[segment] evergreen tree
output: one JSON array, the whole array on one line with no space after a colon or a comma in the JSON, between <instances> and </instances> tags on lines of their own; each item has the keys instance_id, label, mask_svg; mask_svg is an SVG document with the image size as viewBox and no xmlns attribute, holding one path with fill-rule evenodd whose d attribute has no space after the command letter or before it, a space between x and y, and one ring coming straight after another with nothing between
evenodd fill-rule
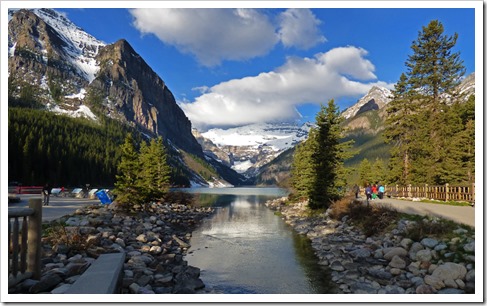
<instances>
[{"instance_id":1,"label":"evergreen tree","mask_svg":"<svg viewBox=\"0 0 487 306\"><path fill-rule=\"evenodd\" d=\"M298 201L310 198L311 188L316 174L314 161L312 156L317 149L316 129L311 128L307 140L297 145L293 158L291 169L291 177L290 182L292 189L292 197Z\"/></svg>"},{"instance_id":2,"label":"evergreen tree","mask_svg":"<svg viewBox=\"0 0 487 306\"><path fill-rule=\"evenodd\" d=\"M140 151L140 164L141 168L139 180L143 196L145 202L156 201L161 200L166 195L169 190L170 184L170 178L171 170L167 163L167 158L165 149L161 136L156 139L151 139L149 147L143 141Z\"/></svg>"},{"instance_id":3,"label":"evergreen tree","mask_svg":"<svg viewBox=\"0 0 487 306\"><path fill-rule=\"evenodd\" d=\"M116 200L123 208L129 209L131 205L141 204L143 198L141 194L139 179L140 166L139 157L137 152L132 134L128 133L122 146L121 147L121 159L118 168L118 173L116 176L115 188L113 192L117 196Z\"/></svg>"},{"instance_id":4,"label":"evergreen tree","mask_svg":"<svg viewBox=\"0 0 487 306\"><path fill-rule=\"evenodd\" d=\"M337 180L339 177L339 169L343 166L344 150L347 145L341 145L339 140L343 137L342 132L341 124L343 120L338 109L333 99L329 101L327 106L322 105L320 110L316 116L317 131L316 135L317 147L316 151L312 154L312 158L316 173L313 180L309 199L309 205L311 209L324 208L328 208L331 203L339 198L342 191L338 189Z\"/></svg>"},{"instance_id":5,"label":"evergreen tree","mask_svg":"<svg viewBox=\"0 0 487 306\"><path fill-rule=\"evenodd\" d=\"M369 184L372 184L373 180L372 173L372 166L370 162L367 158L365 158L359 163L359 168L360 182L365 186Z\"/></svg>"},{"instance_id":6,"label":"evergreen tree","mask_svg":"<svg viewBox=\"0 0 487 306\"><path fill-rule=\"evenodd\" d=\"M452 178L445 174L455 172L458 166L457 159L444 148L448 147L452 136L458 132L458 125L449 127L449 120L456 122L445 103L445 94L449 95L454 102L458 97L455 88L460 82L465 72L459 53L452 52L458 37L456 33L452 36L445 35L443 25L438 20L433 20L419 32L417 40L413 42L411 47L413 54L409 56L406 62L407 72L402 74L393 92L394 96L389 105L389 117L386 123L385 137L387 142L393 144L389 166L390 170L390 180L401 184L418 183L440 184Z\"/></svg>"}]
</instances>

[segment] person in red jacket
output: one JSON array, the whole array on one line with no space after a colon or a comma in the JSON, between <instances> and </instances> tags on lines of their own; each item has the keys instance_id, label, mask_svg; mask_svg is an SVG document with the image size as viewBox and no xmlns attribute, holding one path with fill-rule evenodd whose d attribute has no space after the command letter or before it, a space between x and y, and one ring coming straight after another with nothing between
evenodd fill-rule
<instances>
[{"instance_id":1,"label":"person in red jacket","mask_svg":"<svg viewBox=\"0 0 487 306\"><path fill-rule=\"evenodd\" d=\"M378 185L374 184L371 189L373 190L371 190L372 192L372 199L376 199L377 198L378 188L377 190L377 186Z\"/></svg>"}]
</instances>

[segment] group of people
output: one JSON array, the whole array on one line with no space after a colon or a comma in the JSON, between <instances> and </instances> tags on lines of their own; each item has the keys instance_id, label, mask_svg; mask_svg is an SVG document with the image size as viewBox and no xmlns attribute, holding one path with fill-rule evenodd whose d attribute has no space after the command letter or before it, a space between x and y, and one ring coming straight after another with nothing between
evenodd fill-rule
<instances>
[{"instance_id":1,"label":"group of people","mask_svg":"<svg viewBox=\"0 0 487 306\"><path fill-rule=\"evenodd\" d=\"M385 191L385 187L377 182L378 183L372 184L374 185L366 184L365 189L365 193L367 200L378 199L376 198L383 199L383 198ZM356 183L353 188L353 192L355 193L355 197L358 198L360 192L360 188Z\"/></svg>"}]
</instances>

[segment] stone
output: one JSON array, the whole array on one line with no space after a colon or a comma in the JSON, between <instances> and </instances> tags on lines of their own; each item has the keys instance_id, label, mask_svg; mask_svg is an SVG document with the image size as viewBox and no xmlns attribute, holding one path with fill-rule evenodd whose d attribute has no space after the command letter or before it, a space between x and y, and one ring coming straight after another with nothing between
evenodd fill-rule
<instances>
[{"instance_id":1,"label":"stone","mask_svg":"<svg viewBox=\"0 0 487 306\"><path fill-rule=\"evenodd\" d=\"M422 284L417 287L415 293L418 294L431 294L435 293L435 290L431 286L426 284Z\"/></svg>"},{"instance_id":2,"label":"stone","mask_svg":"<svg viewBox=\"0 0 487 306\"><path fill-rule=\"evenodd\" d=\"M359 258L363 258L370 257L371 253L371 250L367 248L361 248L350 252L349 254L355 259Z\"/></svg>"},{"instance_id":3,"label":"stone","mask_svg":"<svg viewBox=\"0 0 487 306\"><path fill-rule=\"evenodd\" d=\"M466 269L463 265L455 263L449 262L448 262L438 266L438 268L433 271L432 276L433 276L441 280L450 279L464 279L467 273Z\"/></svg>"},{"instance_id":4,"label":"stone","mask_svg":"<svg viewBox=\"0 0 487 306\"><path fill-rule=\"evenodd\" d=\"M455 282L458 288L460 289L464 289L465 287L465 283L460 279L456 279Z\"/></svg>"},{"instance_id":5,"label":"stone","mask_svg":"<svg viewBox=\"0 0 487 306\"><path fill-rule=\"evenodd\" d=\"M468 282L475 282L475 269L473 269L469 271L468 272L465 277L465 281Z\"/></svg>"},{"instance_id":6,"label":"stone","mask_svg":"<svg viewBox=\"0 0 487 306\"><path fill-rule=\"evenodd\" d=\"M413 243L413 242L414 241L409 238L403 238L400 243L400 246L406 250L408 250Z\"/></svg>"},{"instance_id":7,"label":"stone","mask_svg":"<svg viewBox=\"0 0 487 306\"><path fill-rule=\"evenodd\" d=\"M416 254L416 260L422 262L430 262L432 258L432 255L430 249L425 249L423 250L419 250Z\"/></svg>"},{"instance_id":8,"label":"stone","mask_svg":"<svg viewBox=\"0 0 487 306\"><path fill-rule=\"evenodd\" d=\"M445 285L442 280L437 277L429 275L427 275L424 277L424 281L426 285L427 284L431 286L435 289L437 290L441 289L445 287Z\"/></svg>"},{"instance_id":9,"label":"stone","mask_svg":"<svg viewBox=\"0 0 487 306\"><path fill-rule=\"evenodd\" d=\"M438 245L438 241L436 239L428 238L423 238L420 243L424 246L429 248L432 249L437 245Z\"/></svg>"},{"instance_id":10,"label":"stone","mask_svg":"<svg viewBox=\"0 0 487 306\"><path fill-rule=\"evenodd\" d=\"M354 283L350 286L350 290L355 294L376 294L378 290L374 288L369 284L360 282L356 282L358 283Z\"/></svg>"},{"instance_id":11,"label":"stone","mask_svg":"<svg viewBox=\"0 0 487 306\"><path fill-rule=\"evenodd\" d=\"M390 267L394 268L403 269L406 267L406 263L404 259L397 255L395 255L392 259L389 264Z\"/></svg>"},{"instance_id":12,"label":"stone","mask_svg":"<svg viewBox=\"0 0 487 306\"><path fill-rule=\"evenodd\" d=\"M474 241L464 245L464 247L463 247L466 252L475 252L475 243Z\"/></svg>"},{"instance_id":13,"label":"stone","mask_svg":"<svg viewBox=\"0 0 487 306\"><path fill-rule=\"evenodd\" d=\"M340 272L345 270L345 269L341 263L341 262L336 260L331 263L330 268L331 269L334 271L338 271Z\"/></svg>"},{"instance_id":14,"label":"stone","mask_svg":"<svg viewBox=\"0 0 487 306\"><path fill-rule=\"evenodd\" d=\"M400 247L394 247L387 251L389 252L385 253L384 254L384 259L388 260L392 260L393 257L398 256L405 256L407 255L407 251L404 248Z\"/></svg>"},{"instance_id":15,"label":"stone","mask_svg":"<svg viewBox=\"0 0 487 306\"><path fill-rule=\"evenodd\" d=\"M121 238L116 238L114 242L124 248L126 247L125 241Z\"/></svg>"},{"instance_id":16,"label":"stone","mask_svg":"<svg viewBox=\"0 0 487 306\"><path fill-rule=\"evenodd\" d=\"M144 243L148 242L147 236L144 234L139 234L141 235L137 236L136 240Z\"/></svg>"},{"instance_id":17,"label":"stone","mask_svg":"<svg viewBox=\"0 0 487 306\"><path fill-rule=\"evenodd\" d=\"M411 245L411 246L408 253L411 260L416 261L416 254L419 250L423 250L424 248L424 247L421 243L415 242Z\"/></svg>"},{"instance_id":18,"label":"stone","mask_svg":"<svg viewBox=\"0 0 487 306\"><path fill-rule=\"evenodd\" d=\"M50 274L43 275L38 283L37 283L30 288L29 292L34 294L42 292L47 292L53 289L62 282L62 279L58 274L54 273L48 273Z\"/></svg>"}]
</instances>

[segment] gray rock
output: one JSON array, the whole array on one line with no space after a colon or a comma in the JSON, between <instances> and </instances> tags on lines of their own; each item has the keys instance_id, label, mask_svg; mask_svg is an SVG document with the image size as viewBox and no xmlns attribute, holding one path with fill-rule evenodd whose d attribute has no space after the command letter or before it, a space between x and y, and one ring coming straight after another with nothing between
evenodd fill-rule
<instances>
[{"instance_id":1,"label":"gray rock","mask_svg":"<svg viewBox=\"0 0 487 306\"><path fill-rule=\"evenodd\" d=\"M336 260L332 262L330 266L330 270L331 268L332 270L340 272L345 270L345 269L340 261Z\"/></svg>"},{"instance_id":2,"label":"gray rock","mask_svg":"<svg viewBox=\"0 0 487 306\"><path fill-rule=\"evenodd\" d=\"M34 294L42 292L47 292L53 289L62 282L62 279L58 274L54 273L49 273L51 274L43 275L41 278L39 282L35 284L30 288L29 292Z\"/></svg>"},{"instance_id":3,"label":"gray rock","mask_svg":"<svg viewBox=\"0 0 487 306\"><path fill-rule=\"evenodd\" d=\"M407 255L407 251L404 248L400 247L393 247L395 248L391 248L386 252L388 253L384 253L384 259L391 260L392 260L393 257L398 256L405 256Z\"/></svg>"},{"instance_id":4,"label":"gray rock","mask_svg":"<svg viewBox=\"0 0 487 306\"><path fill-rule=\"evenodd\" d=\"M409 238L403 238L400 243L400 246L406 250L408 250L413 243L413 242L414 241Z\"/></svg>"},{"instance_id":5,"label":"gray rock","mask_svg":"<svg viewBox=\"0 0 487 306\"><path fill-rule=\"evenodd\" d=\"M474 241L467 244L464 245L464 250L467 252L475 252L475 242Z\"/></svg>"},{"instance_id":6,"label":"gray rock","mask_svg":"<svg viewBox=\"0 0 487 306\"><path fill-rule=\"evenodd\" d=\"M475 269L473 269L469 271L468 272L465 277L465 281L468 282L475 282Z\"/></svg>"},{"instance_id":7,"label":"gray rock","mask_svg":"<svg viewBox=\"0 0 487 306\"><path fill-rule=\"evenodd\" d=\"M431 286L426 284L422 284L417 287L415 292L417 293L415 294L432 294L436 292L436 290L432 287Z\"/></svg>"},{"instance_id":8,"label":"gray rock","mask_svg":"<svg viewBox=\"0 0 487 306\"><path fill-rule=\"evenodd\" d=\"M424 280L425 284L429 285L435 289L437 290L441 289L445 287L445 285L441 279L437 277L429 275L424 276Z\"/></svg>"},{"instance_id":9,"label":"gray rock","mask_svg":"<svg viewBox=\"0 0 487 306\"><path fill-rule=\"evenodd\" d=\"M428 238L423 238L420 243L424 246L429 248L432 249L437 245L438 245L438 241L436 239Z\"/></svg>"},{"instance_id":10,"label":"gray rock","mask_svg":"<svg viewBox=\"0 0 487 306\"><path fill-rule=\"evenodd\" d=\"M356 282L358 283L355 283L350 286L350 290L355 294L376 294L378 290L374 288L369 284L360 282Z\"/></svg>"},{"instance_id":11,"label":"gray rock","mask_svg":"<svg viewBox=\"0 0 487 306\"><path fill-rule=\"evenodd\" d=\"M370 257L371 253L371 250L367 248L360 248L350 252L349 254L355 259L359 258L363 258Z\"/></svg>"},{"instance_id":12,"label":"gray rock","mask_svg":"<svg viewBox=\"0 0 487 306\"><path fill-rule=\"evenodd\" d=\"M392 279L393 275L389 272L386 271L382 269L370 269L367 271L369 275L370 275L377 278L388 280Z\"/></svg>"},{"instance_id":13,"label":"gray rock","mask_svg":"<svg viewBox=\"0 0 487 306\"><path fill-rule=\"evenodd\" d=\"M411 245L411 246L409 250L409 258L414 261L416 261L416 254L419 250L423 250L424 248L424 247L421 243L415 242Z\"/></svg>"},{"instance_id":14,"label":"gray rock","mask_svg":"<svg viewBox=\"0 0 487 306\"><path fill-rule=\"evenodd\" d=\"M389 266L393 268L404 269L406 266L406 261L399 256L397 255L395 255L392 259L390 263L389 262Z\"/></svg>"},{"instance_id":15,"label":"gray rock","mask_svg":"<svg viewBox=\"0 0 487 306\"><path fill-rule=\"evenodd\" d=\"M448 262L438 266L438 268L433 271L432 276L437 278L441 280L450 279L464 279L467 273L466 269L463 265L450 262Z\"/></svg>"},{"instance_id":16,"label":"gray rock","mask_svg":"<svg viewBox=\"0 0 487 306\"><path fill-rule=\"evenodd\" d=\"M426 262L430 262L432 258L432 254L430 250L431 249L425 249L423 250L419 250L416 254L416 259L417 261Z\"/></svg>"}]
</instances>

